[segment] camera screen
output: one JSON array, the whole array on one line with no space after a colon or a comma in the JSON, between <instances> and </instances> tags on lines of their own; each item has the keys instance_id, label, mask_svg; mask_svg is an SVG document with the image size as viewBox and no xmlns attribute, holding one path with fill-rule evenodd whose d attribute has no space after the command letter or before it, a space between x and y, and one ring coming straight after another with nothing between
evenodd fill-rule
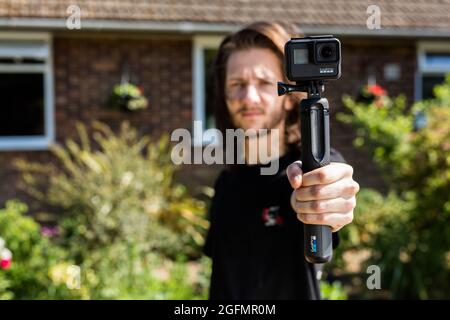
<instances>
[{"instance_id":1,"label":"camera screen","mask_svg":"<svg viewBox=\"0 0 450 320\"><path fill-rule=\"evenodd\" d=\"M295 49L293 50L294 56L294 64L307 64L309 60L309 58L308 49L306 48L302 49Z\"/></svg>"}]
</instances>

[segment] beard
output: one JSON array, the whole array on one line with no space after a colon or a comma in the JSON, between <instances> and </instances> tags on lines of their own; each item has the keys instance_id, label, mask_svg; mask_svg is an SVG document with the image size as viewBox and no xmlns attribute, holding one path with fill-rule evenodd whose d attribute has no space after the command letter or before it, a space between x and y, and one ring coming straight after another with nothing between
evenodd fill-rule
<instances>
[{"instance_id":1,"label":"beard","mask_svg":"<svg viewBox=\"0 0 450 320\"><path fill-rule=\"evenodd\" d=\"M250 128L245 128L245 124L241 122L244 118L241 115L248 111L257 112L266 118L263 123L256 129L258 137L260 133L258 129L266 129L269 131L278 127L279 129L283 122L284 124L287 113L284 107L284 100L281 108L276 109L269 114L264 108L259 107L255 107L241 106L236 112L231 115L231 119L233 124L236 129L239 128L246 130ZM266 130L262 130L263 132Z\"/></svg>"}]
</instances>

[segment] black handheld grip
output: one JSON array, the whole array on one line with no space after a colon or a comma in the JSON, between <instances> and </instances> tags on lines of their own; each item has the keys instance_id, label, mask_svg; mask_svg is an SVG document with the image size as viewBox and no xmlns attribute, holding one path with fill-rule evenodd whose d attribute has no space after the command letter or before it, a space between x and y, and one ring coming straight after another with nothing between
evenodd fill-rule
<instances>
[{"instance_id":1,"label":"black handheld grip","mask_svg":"<svg viewBox=\"0 0 450 320\"><path fill-rule=\"evenodd\" d=\"M308 98L302 100L300 104L301 112L301 134L302 170L305 173L326 165L330 164L330 139L329 116L329 106L326 98ZM311 263L324 263L330 261L332 257L332 234L330 226L320 225L304 224L304 252L306 260Z\"/></svg>"}]
</instances>

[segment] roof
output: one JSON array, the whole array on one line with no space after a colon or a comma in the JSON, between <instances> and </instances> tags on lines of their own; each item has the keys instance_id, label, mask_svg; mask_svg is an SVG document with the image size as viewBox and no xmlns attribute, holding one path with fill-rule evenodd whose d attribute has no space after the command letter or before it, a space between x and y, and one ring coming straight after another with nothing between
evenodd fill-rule
<instances>
[{"instance_id":1,"label":"roof","mask_svg":"<svg viewBox=\"0 0 450 320\"><path fill-rule=\"evenodd\" d=\"M240 25L259 20L281 20L295 23L304 29L319 28L326 30L332 28L340 28L344 30L359 30L364 33L369 31L365 24L369 15L367 9L369 5L376 3L381 8L381 26L383 30L396 30L400 33L404 30L410 30L450 34L450 0L382 0L378 1L368 0L79 0L75 2L71 0L0 0L0 18L4 26L14 20L16 26L20 26L19 22L27 20L42 21L46 20L62 24L69 15L68 7L76 3L81 10L82 23L104 22L110 25L114 22L121 23L130 22L131 26L140 23L160 23L161 25L173 23L190 23L194 25L201 25L206 28L213 25L232 26Z\"/></svg>"}]
</instances>

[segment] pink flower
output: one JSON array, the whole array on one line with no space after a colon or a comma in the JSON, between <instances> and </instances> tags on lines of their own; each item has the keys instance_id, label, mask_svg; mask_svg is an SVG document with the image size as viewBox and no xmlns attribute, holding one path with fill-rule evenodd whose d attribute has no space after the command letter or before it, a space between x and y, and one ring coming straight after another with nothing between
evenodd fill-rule
<instances>
[{"instance_id":1,"label":"pink flower","mask_svg":"<svg viewBox=\"0 0 450 320\"><path fill-rule=\"evenodd\" d=\"M9 260L4 260L3 258L0 262L0 268L4 270L9 269L11 265L12 260L11 259Z\"/></svg>"},{"instance_id":2,"label":"pink flower","mask_svg":"<svg viewBox=\"0 0 450 320\"><path fill-rule=\"evenodd\" d=\"M49 237L50 238L55 237L59 235L59 229L56 225L55 227L42 226L41 229L41 235L45 237Z\"/></svg>"},{"instance_id":3,"label":"pink flower","mask_svg":"<svg viewBox=\"0 0 450 320\"><path fill-rule=\"evenodd\" d=\"M12 261L12 254L10 250L5 248L0 252L0 268L4 270L10 268Z\"/></svg>"}]
</instances>

